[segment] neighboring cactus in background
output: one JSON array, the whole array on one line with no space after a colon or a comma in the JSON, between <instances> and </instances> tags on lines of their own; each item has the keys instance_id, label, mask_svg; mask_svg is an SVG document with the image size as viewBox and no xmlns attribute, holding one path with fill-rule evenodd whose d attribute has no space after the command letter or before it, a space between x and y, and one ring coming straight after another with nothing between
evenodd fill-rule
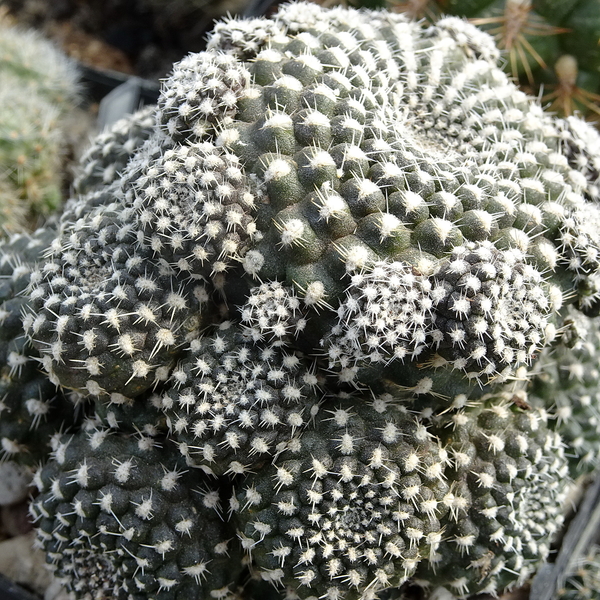
<instances>
[{"instance_id":1,"label":"neighboring cactus in background","mask_svg":"<svg viewBox=\"0 0 600 600\"><path fill-rule=\"evenodd\" d=\"M547 110L555 111L567 117L571 116L580 112L584 113L588 112L590 117L597 120L600 115L600 95L580 86L579 68L575 57L566 53L558 58L554 65L557 82L546 86L550 91L542 96L542 102L551 102ZM593 86L593 80L587 84L592 83L592 87L598 89L597 85Z\"/></svg>"},{"instance_id":2,"label":"neighboring cactus in background","mask_svg":"<svg viewBox=\"0 0 600 600\"><path fill-rule=\"evenodd\" d=\"M499 0L483 10L472 22L485 28L493 35L499 48L507 52L511 72L514 78L518 79L520 75L524 75L531 86L534 82L533 70L546 67L549 60L558 53L559 41L558 35L568 31L551 25L546 19L535 12L535 3L531 0Z\"/></svg>"},{"instance_id":3,"label":"neighboring cactus in background","mask_svg":"<svg viewBox=\"0 0 600 600\"><path fill-rule=\"evenodd\" d=\"M558 593L558 600L598 600L600 597L600 547L595 544L584 558L577 561L576 568L569 576L563 586Z\"/></svg>"},{"instance_id":4,"label":"neighboring cactus in background","mask_svg":"<svg viewBox=\"0 0 600 600\"><path fill-rule=\"evenodd\" d=\"M41 213L47 215L58 208L61 202L60 154L62 146L61 133L58 128L59 113L56 107L44 98L20 86L21 82L13 76L0 74L1 87L0 102L3 108L0 118L0 168L2 173L3 197L4 202L0 208L2 212L2 226L11 231L17 231L27 226L30 219L34 218Z\"/></svg>"},{"instance_id":5,"label":"neighboring cactus in background","mask_svg":"<svg viewBox=\"0 0 600 600\"><path fill-rule=\"evenodd\" d=\"M165 81L156 110L138 113L102 135L84 158L76 189L41 260L29 270L21 323L49 381L66 389L83 406L84 421L65 437L53 436L53 452L36 477L41 492L32 507L49 560L78 598L113 596L130 600L247 599L267 596L331 600L369 600L405 584L444 589L459 597L481 592L500 594L524 582L541 565L560 526L568 489L568 439L533 398L550 356L566 362L576 314L595 324L600 303L600 210L598 188L600 145L585 122L549 116L502 73L499 52L487 34L453 16L428 26L395 14L296 3L283 6L273 19L228 20L218 26L203 52L186 57ZM582 340L571 352L595 340L579 327ZM225 508L220 515L206 510L218 502Z\"/></svg>"},{"instance_id":6,"label":"neighboring cactus in background","mask_svg":"<svg viewBox=\"0 0 600 600\"><path fill-rule=\"evenodd\" d=\"M71 61L51 43L47 41L35 31L12 27L3 21L1 25L0 46L0 71L7 74L11 74L22 82L21 84L29 91L38 94L56 106L59 112L63 113L71 108L73 101L77 99L78 89L75 68Z\"/></svg>"},{"instance_id":7,"label":"neighboring cactus in background","mask_svg":"<svg viewBox=\"0 0 600 600\"><path fill-rule=\"evenodd\" d=\"M77 76L74 67L60 51L34 31L22 30L0 22L0 132L0 226L10 231L20 230L37 226L39 218L45 218L62 204L65 175L61 157L65 151L65 135L61 127L61 119L73 108L78 96Z\"/></svg>"}]
</instances>

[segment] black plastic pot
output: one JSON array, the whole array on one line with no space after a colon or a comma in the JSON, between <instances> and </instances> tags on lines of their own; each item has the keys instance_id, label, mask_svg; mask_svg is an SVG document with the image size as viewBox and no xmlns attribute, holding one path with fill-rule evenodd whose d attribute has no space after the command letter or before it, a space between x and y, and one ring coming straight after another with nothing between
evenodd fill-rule
<instances>
[{"instance_id":1,"label":"black plastic pot","mask_svg":"<svg viewBox=\"0 0 600 600\"><path fill-rule=\"evenodd\" d=\"M144 105L153 104L157 102L160 90L159 83L113 71L96 69L80 63L78 67L87 102L99 102L98 130L102 130L124 116L132 113Z\"/></svg>"},{"instance_id":2,"label":"black plastic pot","mask_svg":"<svg viewBox=\"0 0 600 600\"><path fill-rule=\"evenodd\" d=\"M139 100L144 104L151 104L157 101L159 93L159 87L158 83L136 77L132 77L116 71L98 69L80 63L78 66L82 84L84 85L87 98L92 101L99 102L117 87L134 80L139 91Z\"/></svg>"},{"instance_id":3,"label":"black plastic pot","mask_svg":"<svg viewBox=\"0 0 600 600\"><path fill-rule=\"evenodd\" d=\"M8 579L1 574L0 575L0 600L39 600L39 597L31 593Z\"/></svg>"}]
</instances>

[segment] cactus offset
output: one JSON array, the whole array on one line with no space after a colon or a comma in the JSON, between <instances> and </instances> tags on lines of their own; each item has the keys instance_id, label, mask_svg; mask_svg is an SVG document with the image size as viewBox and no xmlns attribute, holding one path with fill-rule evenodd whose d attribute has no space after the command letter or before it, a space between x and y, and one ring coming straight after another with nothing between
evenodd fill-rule
<instances>
[{"instance_id":1,"label":"cactus offset","mask_svg":"<svg viewBox=\"0 0 600 600\"><path fill-rule=\"evenodd\" d=\"M274 583L292 585L300 597L353 598L374 598L379 590L402 584L413 574L420 558L435 553L443 536L439 519L444 512L437 509L448 490L444 475L448 459L446 451L418 420L380 397L358 407L347 399L332 402L314 428L289 444L289 448L268 471L248 478L232 504L241 532L242 545L251 555L262 577Z\"/></svg>"},{"instance_id":2,"label":"cactus offset","mask_svg":"<svg viewBox=\"0 0 600 600\"><path fill-rule=\"evenodd\" d=\"M37 473L35 482L41 492L31 506L32 515L39 523L39 539L57 576L81 597L91 594L97 597L168 599L175 593L180 597L200 600L206 594L226 598L236 577L235 552L228 547L227 539L231 538L218 514L219 502L218 491L201 478L183 470L177 461L177 453L168 448L154 449L156 442L146 436L129 438L100 429L92 433L63 438L57 442L52 461ZM241 557L236 570L241 571Z\"/></svg>"},{"instance_id":3,"label":"cactus offset","mask_svg":"<svg viewBox=\"0 0 600 600\"><path fill-rule=\"evenodd\" d=\"M481 593L497 594L525 581L549 553L552 536L559 530L562 516L560 506L564 502L568 486L565 482L568 470L560 437L547 428L547 416L544 411L522 409L511 403L510 396L484 398L481 404L469 407L453 414L436 417L434 430L446 445L453 466L447 470L450 492L446 498L450 511L443 522L445 538L435 555L420 564L417 579L432 587L444 587L460 598Z\"/></svg>"}]
</instances>

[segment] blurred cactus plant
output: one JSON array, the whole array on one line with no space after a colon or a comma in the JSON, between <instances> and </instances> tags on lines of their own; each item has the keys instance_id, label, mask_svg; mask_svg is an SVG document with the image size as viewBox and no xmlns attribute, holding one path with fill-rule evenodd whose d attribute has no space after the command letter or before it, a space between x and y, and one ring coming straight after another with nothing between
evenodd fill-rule
<instances>
[{"instance_id":1,"label":"blurred cactus plant","mask_svg":"<svg viewBox=\"0 0 600 600\"><path fill-rule=\"evenodd\" d=\"M466 18L492 35L506 60L505 69L531 93L542 95L542 100L549 103L547 108L562 116L569 116L577 112L593 120L598 118L600 110L600 7L596 0L390 0L389 6L391 10L407 14L414 18L425 18L432 22L446 14Z\"/></svg>"},{"instance_id":2,"label":"blurred cactus plant","mask_svg":"<svg viewBox=\"0 0 600 600\"><path fill-rule=\"evenodd\" d=\"M66 185L62 159L65 151L65 134L61 125L63 117L73 108L78 96L77 76L74 67L60 51L34 31L24 30L8 24L5 18L0 20L0 146L0 227L12 232L34 227L60 206Z\"/></svg>"}]
</instances>

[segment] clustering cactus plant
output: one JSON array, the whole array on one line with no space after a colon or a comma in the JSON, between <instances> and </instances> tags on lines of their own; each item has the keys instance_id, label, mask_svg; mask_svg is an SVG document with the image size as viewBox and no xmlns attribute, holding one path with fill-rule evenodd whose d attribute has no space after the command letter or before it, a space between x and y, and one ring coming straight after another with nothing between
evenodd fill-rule
<instances>
[{"instance_id":1,"label":"clustering cactus plant","mask_svg":"<svg viewBox=\"0 0 600 600\"><path fill-rule=\"evenodd\" d=\"M353 600L392 596L405 582L462 598L482 592L498 594L524 583L547 557L570 488L569 461L591 465L599 442L589 423L571 424L598 409L594 375L571 366L596 360L594 329L600 296L600 214L595 133L584 121L552 118L512 83L498 66L499 54L490 37L454 16L430 25L396 14L294 3L282 7L272 20L228 20L216 26L206 51L186 57L165 81L157 107L132 116L98 139L82 163L75 194L54 229L35 234L43 249L21 258L18 301L22 318L7 319L7 336L24 336L54 395L64 394L78 407L79 421L34 413L28 432L41 423L53 429L50 457L37 471L38 494L31 507L49 563L78 599L155 600L252 597ZM18 398L0 416L0 423L18 420L32 404ZM553 386L569 401L569 410L549 397ZM17 291L9 284L4 295L8 316ZM17 253L18 242L5 242L4 254ZM591 397L580 410L581 390ZM19 373L7 357L5 371Z\"/></svg>"}]
</instances>

